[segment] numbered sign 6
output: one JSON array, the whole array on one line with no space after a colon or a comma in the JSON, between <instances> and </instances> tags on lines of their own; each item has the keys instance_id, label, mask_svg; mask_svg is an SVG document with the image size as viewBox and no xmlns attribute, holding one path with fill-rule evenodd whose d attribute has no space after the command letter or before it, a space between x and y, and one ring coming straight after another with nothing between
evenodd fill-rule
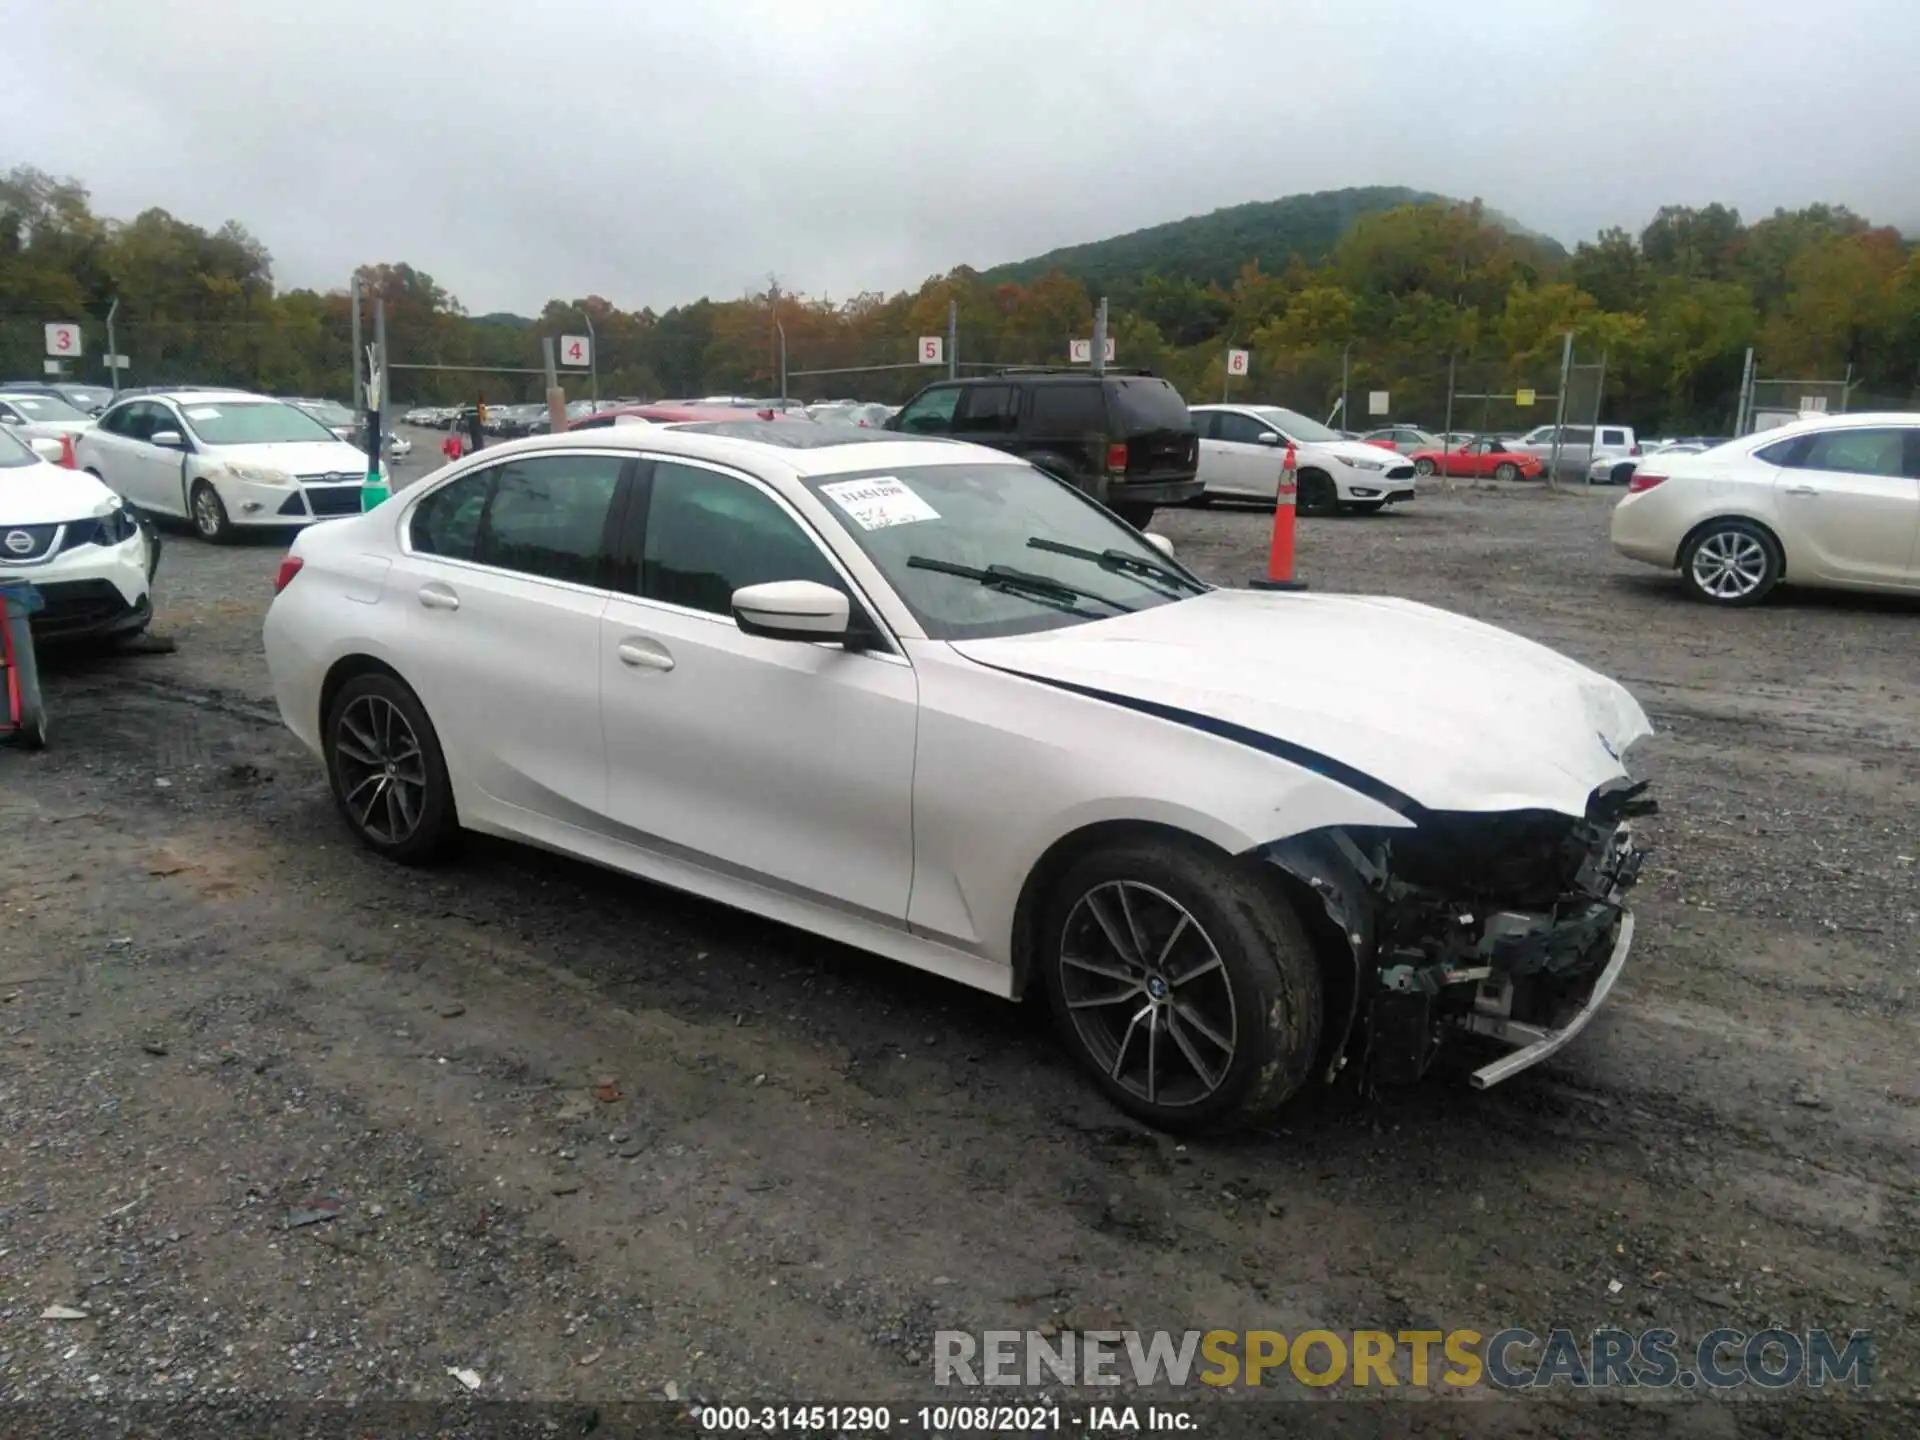
<instances>
[{"instance_id":1,"label":"numbered sign 6","mask_svg":"<svg viewBox=\"0 0 1920 1440\"><path fill-rule=\"evenodd\" d=\"M82 352L81 330L78 323L49 323L45 327L46 352L49 356L59 358L78 357Z\"/></svg>"},{"instance_id":2,"label":"numbered sign 6","mask_svg":"<svg viewBox=\"0 0 1920 1440\"><path fill-rule=\"evenodd\" d=\"M1249 363L1249 351L1242 349L1230 349L1227 353L1227 374L1236 377L1242 377L1248 375Z\"/></svg>"}]
</instances>

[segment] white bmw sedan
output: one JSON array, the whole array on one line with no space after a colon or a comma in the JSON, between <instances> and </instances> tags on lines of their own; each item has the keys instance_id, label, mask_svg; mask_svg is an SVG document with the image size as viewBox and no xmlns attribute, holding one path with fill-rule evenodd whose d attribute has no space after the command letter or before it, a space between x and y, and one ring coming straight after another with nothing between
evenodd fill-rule
<instances>
[{"instance_id":1,"label":"white bmw sedan","mask_svg":"<svg viewBox=\"0 0 1920 1440\"><path fill-rule=\"evenodd\" d=\"M1759 603L1779 584L1896 592L1920 590L1920 413L1860 414L1818 417L1755 434L1696 453L1648 457L1635 469L1611 520L1613 548L1629 558L1678 573L1694 597L1720 606Z\"/></svg>"},{"instance_id":2,"label":"white bmw sedan","mask_svg":"<svg viewBox=\"0 0 1920 1440\"><path fill-rule=\"evenodd\" d=\"M1544 1057L1584 1026L1620 974L1633 932L1624 897L1639 868L1627 818L1648 805L1620 759L1650 727L1622 687L1529 641L1457 616L1397 599L1213 589L1075 489L995 450L858 429L740 421L579 431L490 448L434 474L369 513L301 533L283 565L265 628L266 653L284 722L323 760L343 820L366 846L399 862L426 861L465 828L515 838L712 898L1009 997L1044 992L1065 1044L1120 1107L1174 1129L1258 1115L1351 1060L1379 1082L1419 1076L1444 1035L1475 1035L1500 1054L1476 1074L1487 1085Z\"/></svg>"}]
</instances>

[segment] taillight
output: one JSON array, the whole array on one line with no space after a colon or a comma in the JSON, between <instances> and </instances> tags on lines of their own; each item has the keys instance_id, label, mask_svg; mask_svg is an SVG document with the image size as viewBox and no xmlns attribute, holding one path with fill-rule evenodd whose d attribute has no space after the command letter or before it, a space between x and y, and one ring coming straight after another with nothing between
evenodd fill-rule
<instances>
[{"instance_id":1,"label":"taillight","mask_svg":"<svg viewBox=\"0 0 1920 1440\"><path fill-rule=\"evenodd\" d=\"M1642 493L1664 483L1668 476L1637 471L1629 478L1627 489L1628 494Z\"/></svg>"},{"instance_id":2,"label":"taillight","mask_svg":"<svg viewBox=\"0 0 1920 1440\"><path fill-rule=\"evenodd\" d=\"M304 561L297 556L287 555L281 562L274 581L274 591L276 595L284 590L303 567Z\"/></svg>"},{"instance_id":3,"label":"taillight","mask_svg":"<svg viewBox=\"0 0 1920 1440\"><path fill-rule=\"evenodd\" d=\"M1638 458L1642 453L1641 448L1637 442L1630 447L1630 456Z\"/></svg>"},{"instance_id":4,"label":"taillight","mask_svg":"<svg viewBox=\"0 0 1920 1440\"><path fill-rule=\"evenodd\" d=\"M1128 448L1125 442L1114 442L1108 446L1106 454L1106 468L1109 474L1123 475L1127 470Z\"/></svg>"}]
</instances>

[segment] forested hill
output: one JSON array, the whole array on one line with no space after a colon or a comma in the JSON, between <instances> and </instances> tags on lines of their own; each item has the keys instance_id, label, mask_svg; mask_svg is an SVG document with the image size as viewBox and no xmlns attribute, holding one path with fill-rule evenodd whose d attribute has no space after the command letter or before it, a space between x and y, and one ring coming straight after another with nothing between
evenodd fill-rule
<instances>
[{"instance_id":1,"label":"forested hill","mask_svg":"<svg viewBox=\"0 0 1920 1440\"><path fill-rule=\"evenodd\" d=\"M985 271L982 278L990 282L1026 284L1051 270L1059 270L1098 293L1104 290L1125 292L1148 274L1229 288L1250 260L1269 275L1282 272L1295 254L1311 265L1325 260L1346 230L1360 217L1408 204L1456 203L1434 193L1396 186L1372 186L1318 192L1238 205L1098 241L1063 248ZM1487 218L1539 245L1554 260L1565 260L1565 248L1490 212Z\"/></svg>"}]
</instances>

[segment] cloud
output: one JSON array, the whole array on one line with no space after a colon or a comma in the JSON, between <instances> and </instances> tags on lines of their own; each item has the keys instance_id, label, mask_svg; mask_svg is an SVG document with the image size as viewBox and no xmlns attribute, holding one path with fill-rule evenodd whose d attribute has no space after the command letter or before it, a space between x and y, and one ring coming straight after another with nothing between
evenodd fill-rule
<instances>
[{"instance_id":1,"label":"cloud","mask_svg":"<svg viewBox=\"0 0 1920 1440\"><path fill-rule=\"evenodd\" d=\"M534 310L548 297L600 293L624 307L737 295L777 274L786 287L841 297L865 288L899 289L961 262L984 266L1225 205L1348 184L1402 184L1474 197L1570 243L1612 223L1638 228L1660 204L1726 201L1748 215L1828 199L1891 223L1919 224L1920 117L1903 70L1920 48L1920 7L1909 0L1751 0L1737 7L1700 0L1233 1L1178 7L1155 0L819 0L667 7L496 0L302 0L301 5L94 0L83 7L35 5L14 15L0 61L0 164L27 163L84 180L104 213L125 216L156 205L207 227L237 217L272 249L281 285L338 287L361 261L407 261L430 273L474 310Z\"/></svg>"}]
</instances>

